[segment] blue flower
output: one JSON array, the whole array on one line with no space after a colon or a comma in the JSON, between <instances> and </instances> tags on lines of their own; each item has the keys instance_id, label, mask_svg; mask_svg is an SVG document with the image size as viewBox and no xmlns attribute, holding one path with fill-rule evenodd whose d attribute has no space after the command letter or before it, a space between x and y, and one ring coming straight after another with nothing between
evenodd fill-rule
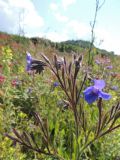
<instances>
[{"instance_id":1,"label":"blue flower","mask_svg":"<svg viewBox=\"0 0 120 160\"><path fill-rule=\"evenodd\" d=\"M26 71L30 71L31 69L32 56L31 55L29 52L27 52L26 59L27 62Z\"/></svg>"},{"instance_id":2,"label":"blue flower","mask_svg":"<svg viewBox=\"0 0 120 160\"><path fill-rule=\"evenodd\" d=\"M89 87L88 88L84 90L84 94L85 100L89 103L87 104L91 104L99 98L104 98L102 99L109 100L111 98L111 94L110 96L109 94L102 91L102 90L105 86L105 81L103 80L96 80L96 78L94 81L94 85Z\"/></svg>"},{"instance_id":3,"label":"blue flower","mask_svg":"<svg viewBox=\"0 0 120 160\"><path fill-rule=\"evenodd\" d=\"M59 85L59 83L58 82L54 82L53 85L54 87L58 87Z\"/></svg>"},{"instance_id":4,"label":"blue flower","mask_svg":"<svg viewBox=\"0 0 120 160\"><path fill-rule=\"evenodd\" d=\"M106 66L106 69L113 69L113 66L111 64L110 66Z\"/></svg>"}]
</instances>

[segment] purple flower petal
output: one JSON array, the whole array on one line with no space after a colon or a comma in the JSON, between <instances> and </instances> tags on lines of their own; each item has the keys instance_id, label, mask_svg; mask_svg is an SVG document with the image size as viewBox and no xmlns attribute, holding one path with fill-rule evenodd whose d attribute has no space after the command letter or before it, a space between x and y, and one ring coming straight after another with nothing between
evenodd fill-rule
<instances>
[{"instance_id":1,"label":"purple flower petal","mask_svg":"<svg viewBox=\"0 0 120 160\"><path fill-rule=\"evenodd\" d=\"M27 51L27 56L26 57L27 63L31 63L32 59L32 57L30 53L28 52Z\"/></svg>"},{"instance_id":2,"label":"purple flower petal","mask_svg":"<svg viewBox=\"0 0 120 160\"><path fill-rule=\"evenodd\" d=\"M87 88L83 91L84 94L88 94L92 92L93 90L93 86L91 86Z\"/></svg>"},{"instance_id":3,"label":"purple flower petal","mask_svg":"<svg viewBox=\"0 0 120 160\"><path fill-rule=\"evenodd\" d=\"M96 59L95 62L95 63L99 65L101 62L100 61Z\"/></svg>"},{"instance_id":4,"label":"purple flower petal","mask_svg":"<svg viewBox=\"0 0 120 160\"><path fill-rule=\"evenodd\" d=\"M94 94L92 91L90 94L85 94L85 100L89 103L87 104L91 104L98 99L98 94Z\"/></svg>"},{"instance_id":5,"label":"purple flower petal","mask_svg":"<svg viewBox=\"0 0 120 160\"><path fill-rule=\"evenodd\" d=\"M102 90L105 86L105 81L103 80L96 80L95 78L94 82L94 86L91 86L86 89L83 91L85 100L89 103L87 104L90 104L94 102L95 101L100 97L106 100L109 100L111 97L112 96L107 93L103 92L102 91Z\"/></svg>"},{"instance_id":6,"label":"purple flower petal","mask_svg":"<svg viewBox=\"0 0 120 160\"><path fill-rule=\"evenodd\" d=\"M103 80L96 80L95 78L94 83L94 87L100 90L102 90L105 86L105 81Z\"/></svg>"},{"instance_id":7,"label":"purple flower petal","mask_svg":"<svg viewBox=\"0 0 120 160\"><path fill-rule=\"evenodd\" d=\"M111 66L106 66L106 69L112 69L113 68L112 64Z\"/></svg>"},{"instance_id":8,"label":"purple flower petal","mask_svg":"<svg viewBox=\"0 0 120 160\"><path fill-rule=\"evenodd\" d=\"M109 100L111 97L111 95L107 93L100 91L99 93L99 97L105 99L105 100Z\"/></svg>"},{"instance_id":9,"label":"purple flower petal","mask_svg":"<svg viewBox=\"0 0 120 160\"><path fill-rule=\"evenodd\" d=\"M53 85L55 87L59 86L59 83L58 82L54 82Z\"/></svg>"},{"instance_id":10,"label":"purple flower petal","mask_svg":"<svg viewBox=\"0 0 120 160\"><path fill-rule=\"evenodd\" d=\"M31 64L27 64L26 69L26 71L30 71L31 69Z\"/></svg>"},{"instance_id":11,"label":"purple flower petal","mask_svg":"<svg viewBox=\"0 0 120 160\"><path fill-rule=\"evenodd\" d=\"M26 59L27 62L26 71L30 71L31 69L32 56L31 55L29 52L27 52Z\"/></svg>"}]
</instances>

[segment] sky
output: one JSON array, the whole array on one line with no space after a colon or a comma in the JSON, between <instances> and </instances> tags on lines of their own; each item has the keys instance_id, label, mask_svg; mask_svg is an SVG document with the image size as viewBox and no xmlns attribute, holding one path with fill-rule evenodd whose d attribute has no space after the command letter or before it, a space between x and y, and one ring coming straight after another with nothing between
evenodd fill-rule
<instances>
[{"instance_id":1,"label":"sky","mask_svg":"<svg viewBox=\"0 0 120 160\"><path fill-rule=\"evenodd\" d=\"M90 23L92 23L94 18L96 0L0 0L0 31L16 34L23 34L28 37L41 37L49 39L55 42L70 40L76 40L80 39L91 41L91 27ZM96 47L110 51L114 51L116 55L120 55L120 0L106 0L104 4L98 13L94 31L95 33L95 43ZM104 0L99 0L101 4Z\"/></svg>"}]
</instances>

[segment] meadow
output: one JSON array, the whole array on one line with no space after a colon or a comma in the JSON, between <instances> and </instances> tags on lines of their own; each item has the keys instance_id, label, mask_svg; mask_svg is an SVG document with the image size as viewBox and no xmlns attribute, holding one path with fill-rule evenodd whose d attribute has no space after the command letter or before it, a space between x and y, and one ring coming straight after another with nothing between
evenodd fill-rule
<instances>
[{"instance_id":1,"label":"meadow","mask_svg":"<svg viewBox=\"0 0 120 160\"><path fill-rule=\"evenodd\" d=\"M15 35L9 35L5 33L0 33L0 160L120 160L120 106L119 102L120 90L120 65L119 63L120 57L111 52L99 49L93 46L90 52L90 56L88 55L89 51L89 42L79 41L75 43L74 41L59 43L54 43L48 40L34 38L30 39Z\"/></svg>"}]
</instances>

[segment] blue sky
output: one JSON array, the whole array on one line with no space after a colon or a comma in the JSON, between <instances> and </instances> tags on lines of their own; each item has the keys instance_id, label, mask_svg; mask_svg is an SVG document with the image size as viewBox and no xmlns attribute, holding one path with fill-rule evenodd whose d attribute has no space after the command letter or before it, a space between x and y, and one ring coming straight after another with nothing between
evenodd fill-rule
<instances>
[{"instance_id":1,"label":"blue sky","mask_svg":"<svg viewBox=\"0 0 120 160\"><path fill-rule=\"evenodd\" d=\"M90 40L91 31L90 22L94 19L95 5L96 0L0 0L0 30L5 31L9 33L20 33L20 28L25 31L25 35L29 37L34 36L42 37L50 39L53 41L64 41L70 39L77 39ZM95 43L97 47L105 49L109 51L114 51L115 53L120 55L120 19L119 21L120 15L120 0L106 0L104 5L98 13L95 29ZM100 44L101 40L103 42ZM102 3L102 0L99 1Z\"/></svg>"}]
</instances>

